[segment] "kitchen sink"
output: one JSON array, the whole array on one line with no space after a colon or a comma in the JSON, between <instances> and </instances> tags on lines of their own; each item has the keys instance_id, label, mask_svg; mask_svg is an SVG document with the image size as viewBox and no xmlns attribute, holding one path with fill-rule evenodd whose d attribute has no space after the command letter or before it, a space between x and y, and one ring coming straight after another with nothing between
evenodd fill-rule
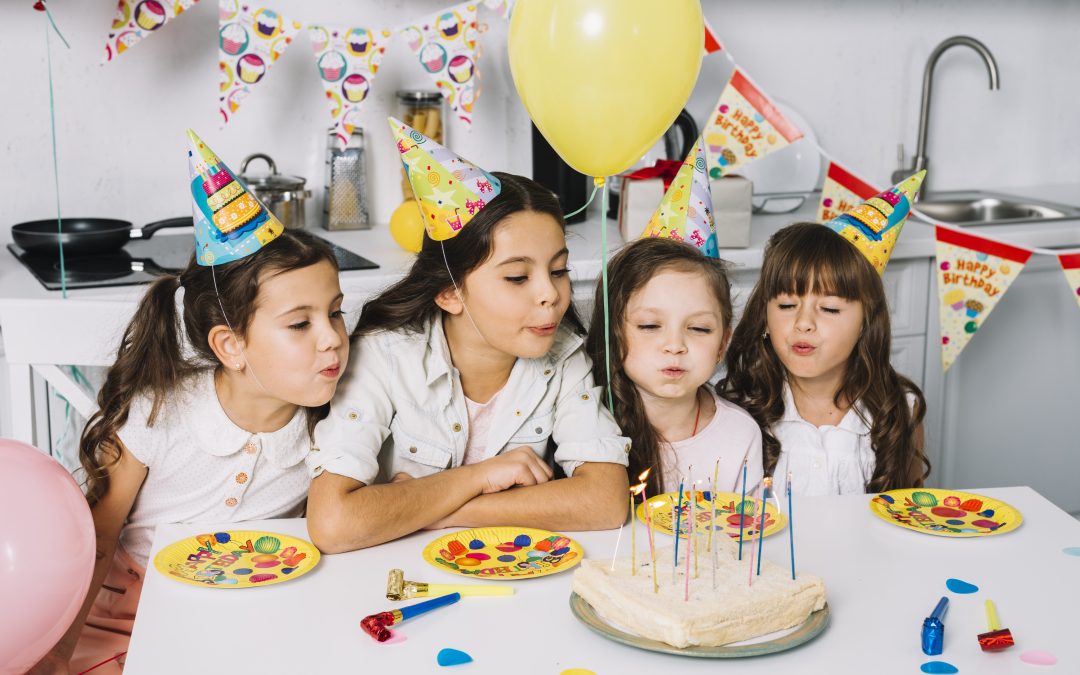
<instances>
[{"instance_id":1,"label":"kitchen sink","mask_svg":"<svg viewBox=\"0 0 1080 675\"><path fill-rule=\"evenodd\" d=\"M978 191L945 191L932 193L924 199L916 201L914 208L927 216L945 222L963 226L1033 222L1058 219L1080 218L1080 208L1008 195Z\"/></svg>"}]
</instances>

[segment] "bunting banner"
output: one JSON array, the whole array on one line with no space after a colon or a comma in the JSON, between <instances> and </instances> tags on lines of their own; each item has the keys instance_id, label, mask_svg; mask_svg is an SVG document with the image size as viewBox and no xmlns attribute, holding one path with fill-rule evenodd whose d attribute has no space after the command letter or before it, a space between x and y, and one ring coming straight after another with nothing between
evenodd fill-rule
<instances>
[{"instance_id":1,"label":"bunting banner","mask_svg":"<svg viewBox=\"0 0 1080 675\"><path fill-rule=\"evenodd\" d=\"M1072 253L1059 255L1058 259L1065 275L1072 295L1075 300L1080 304L1080 253Z\"/></svg>"},{"instance_id":2,"label":"bunting banner","mask_svg":"<svg viewBox=\"0 0 1080 675\"><path fill-rule=\"evenodd\" d=\"M1019 274L1031 255L1032 251L939 226L936 227L939 304L943 369L947 371Z\"/></svg>"},{"instance_id":3,"label":"bunting banner","mask_svg":"<svg viewBox=\"0 0 1080 675\"><path fill-rule=\"evenodd\" d=\"M477 45L479 34L477 26L477 5L471 1L447 8L425 20L406 27L400 31L425 72L429 74L455 117L471 128L473 106L479 93L477 62L478 58Z\"/></svg>"},{"instance_id":4,"label":"bunting banner","mask_svg":"<svg viewBox=\"0 0 1080 675\"><path fill-rule=\"evenodd\" d=\"M853 174L836 162L830 160L822 188L817 214L817 221L824 223L852 210L861 203L872 198L881 192Z\"/></svg>"},{"instance_id":5,"label":"bunting banner","mask_svg":"<svg viewBox=\"0 0 1080 675\"><path fill-rule=\"evenodd\" d=\"M116 14L106 41L104 63L117 57L146 37L162 28L169 22L197 3L197 0L118 0Z\"/></svg>"},{"instance_id":6,"label":"bunting banner","mask_svg":"<svg viewBox=\"0 0 1080 675\"><path fill-rule=\"evenodd\" d=\"M802 132L787 120L763 93L751 82L737 66L722 92L704 131L710 178L717 178L732 173L753 160L785 147L803 136Z\"/></svg>"},{"instance_id":7,"label":"bunting banner","mask_svg":"<svg viewBox=\"0 0 1080 675\"><path fill-rule=\"evenodd\" d=\"M369 92L392 33L388 31L357 27L322 25L308 25L308 32L314 52L316 64L334 125L339 147L343 149L348 147L354 127L360 125L359 111Z\"/></svg>"},{"instance_id":8,"label":"bunting banner","mask_svg":"<svg viewBox=\"0 0 1080 675\"><path fill-rule=\"evenodd\" d=\"M285 52L302 26L297 22L287 19L279 13L267 7L246 4L243 0L219 0L219 67L220 71L219 106L223 124L228 122L251 91L263 79L274 62Z\"/></svg>"},{"instance_id":9,"label":"bunting banner","mask_svg":"<svg viewBox=\"0 0 1080 675\"><path fill-rule=\"evenodd\" d=\"M717 35L710 25L708 21L704 19L704 51L706 55L722 51L723 47Z\"/></svg>"}]
</instances>

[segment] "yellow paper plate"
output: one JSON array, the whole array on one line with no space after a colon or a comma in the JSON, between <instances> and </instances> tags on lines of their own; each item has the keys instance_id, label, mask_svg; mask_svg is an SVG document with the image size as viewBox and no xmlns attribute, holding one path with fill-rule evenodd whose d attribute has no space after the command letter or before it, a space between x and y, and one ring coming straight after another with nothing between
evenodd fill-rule
<instances>
[{"instance_id":1,"label":"yellow paper plate","mask_svg":"<svg viewBox=\"0 0 1080 675\"><path fill-rule=\"evenodd\" d=\"M928 534L951 537L974 537L1000 534L1016 529L1023 522L1020 512L1010 505L990 497L952 490L929 488L895 490L879 494L871 499L869 505L872 512L881 519L905 528Z\"/></svg>"},{"instance_id":2,"label":"yellow paper plate","mask_svg":"<svg viewBox=\"0 0 1080 675\"><path fill-rule=\"evenodd\" d=\"M163 575L184 583L217 588L243 588L276 584L301 576L311 570L319 561L320 553L312 543L288 535L261 531L228 530L211 533L201 534L175 542L162 549L154 558L154 567Z\"/></svg>"},{"instance_id":3,"label":"yellow paper plate","mask_svg":"<svg viewBox=\"0 0 1080 675\"><path fill-rule=\"evenodd\" d=\"M695 529L701 535L707 535L710 527L715 527L716 532L724 532L736 540L740 535L740 518L742 522L742 535L744 539L758 536L758 529L761 500L748 497L743 501L740 494L728 492L717 492L715 504L716 512L716 522L714 526L712 515L712 494L708 491L695 491ZM646 523L645 504L649 505L653 531L671 535L674 529L672 509L678 493L670 492L651 497L636 508L637 518ZM767 537L783 529L787 522L786 516L779 512L772 500L765 504L765 525L764 536ZM685 538L689 530L689 492L683 491L680 504L681 518L677 513L675 519L679 521L680 537Z\"/></svg>"},{"instance_id":4,"label":"yellow paper plate","mask_svg":"<svg viewBox=\"0 0 1080 675\"><path fill-rule=\"evenodd\" d=\"M585 552L579 543L560 534L540 529L517 527L487 527L469 529L445 535L429 543L422 552L423 559L435 567L453 573L479 579L510 579L533 578L562 572L578 564Z\"/></svg>"}]
</instances>

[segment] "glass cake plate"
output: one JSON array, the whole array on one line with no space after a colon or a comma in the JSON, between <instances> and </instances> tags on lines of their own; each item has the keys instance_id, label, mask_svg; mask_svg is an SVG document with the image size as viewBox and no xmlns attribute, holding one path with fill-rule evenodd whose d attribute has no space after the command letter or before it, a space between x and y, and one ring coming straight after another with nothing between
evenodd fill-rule
<instances>
[{"instance_id":1,"label":"glass cake plate","mask_svg":"<svg viewBox=\"0 0 1080 675\"><path fill-rule=\"evenodd\" d=\"M814 612L799 626L750 639L721 646L692 646L681 648L662 642L639 636L613 624L601 617L589 603L573 591L570 597L570 607L575 617L595 632L609 639L634 647L646 650L683 656L710 658L738 658L764 655L792 649L813 639L825 629L829 622L829 607L827 602L822 609Z\"/></svg>"}]
</instances>

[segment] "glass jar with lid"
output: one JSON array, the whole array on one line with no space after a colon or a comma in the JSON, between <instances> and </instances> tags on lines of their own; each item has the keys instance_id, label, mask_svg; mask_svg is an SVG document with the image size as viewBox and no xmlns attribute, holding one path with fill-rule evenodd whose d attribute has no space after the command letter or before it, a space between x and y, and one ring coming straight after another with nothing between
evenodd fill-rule
<instances>
[{"instance_id":1,"label":"glass jar with lid","mask_svg":"<svg viewBox=\"0 0 1080 675\"><path fill-rule=\"evenodd\" d=\"M396 93L398 112L398 118L405 124L411 127L440 144L446 146L446 128L444 122L444 102L443 95L437 91L413 90L401 90ZM403 168L402 191L405 199L412 199L414 195Z\"/></svg>"}]
</instances>

